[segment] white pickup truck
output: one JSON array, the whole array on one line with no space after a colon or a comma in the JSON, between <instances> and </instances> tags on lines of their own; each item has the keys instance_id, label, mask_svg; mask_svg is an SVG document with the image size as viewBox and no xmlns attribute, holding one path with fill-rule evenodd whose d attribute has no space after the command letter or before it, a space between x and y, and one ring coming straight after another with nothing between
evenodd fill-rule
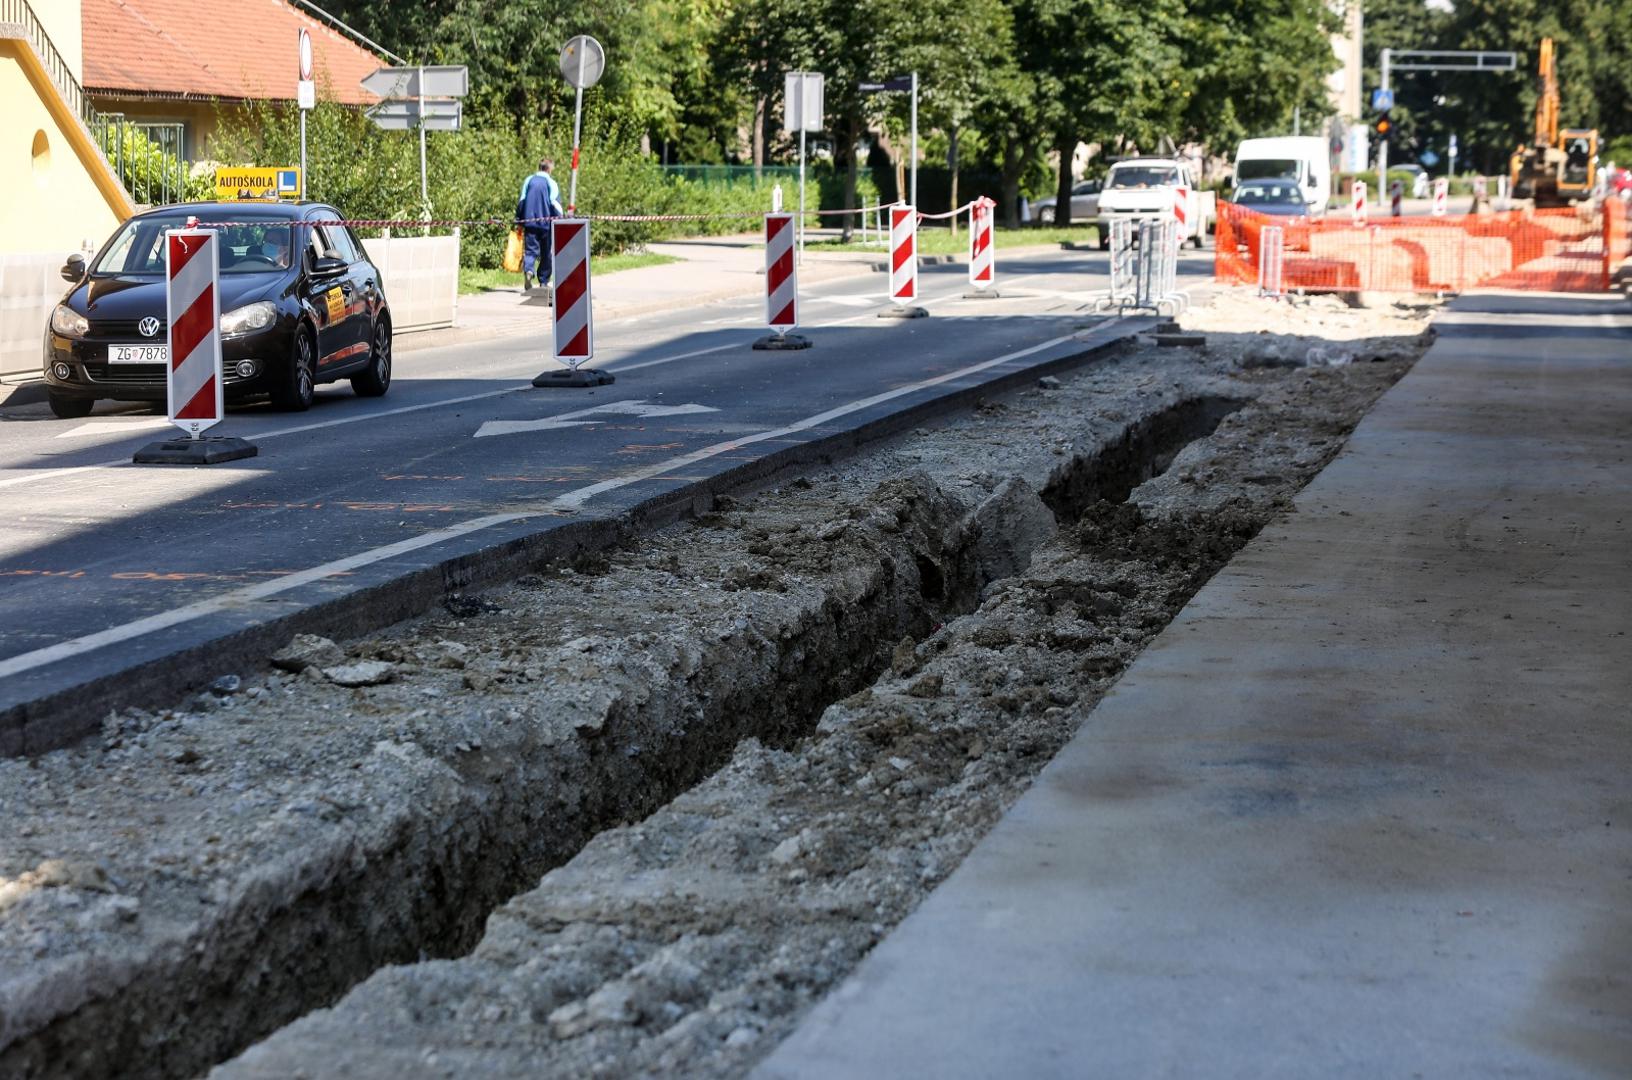
<instances>
[{"instance_id":1,"label":"white pickup truck","mask_svg":"<svg viewBox=\"0 0 1632 1080\"><path fill-rule=\"evenodd\" d=\"M1198 191L1193 174L1186 163L1170 158L1142 157L1121 160L1112 165L1101 193L1098 208L1099 243L1102 249L1108 249L1110 241L1110 222L1118 219L1135 221L1166 218L1171 215L1174 189L1182 185L1188 190L1187 217L1190 223L1190 238L1195 247L1201 247L1204 235L1211 230L1216 217L1216 194Z\"/></svg>"}]
</instances>

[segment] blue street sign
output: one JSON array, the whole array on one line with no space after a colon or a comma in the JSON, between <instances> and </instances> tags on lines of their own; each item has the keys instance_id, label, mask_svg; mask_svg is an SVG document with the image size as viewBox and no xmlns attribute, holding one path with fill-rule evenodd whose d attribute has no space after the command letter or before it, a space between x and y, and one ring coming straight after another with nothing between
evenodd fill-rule
<instances>
[{"instance_id":1,"label":"blue street sign","mask_svg":"<svg viewBox=\"0 0 1632 1080\"><path fill-rule=\"evenodd\" d=\"M1440 161L1438 154L1431 150L1425 150L1420 153L1419 158L1420 163L1427 167L1431 167Z\"/></svg>"},{"instance_id":2,"label":"blue street sign","mask_svg":"<svg viewBox=\"0 0 1632 1080\"><path fill-rule=\"evenodd\" d=\"M1374 90L1371 103L1374 110L1381 111L1391 109L1394 104L1394 91L1380 88Z\"/></svg>"}]
</instances>

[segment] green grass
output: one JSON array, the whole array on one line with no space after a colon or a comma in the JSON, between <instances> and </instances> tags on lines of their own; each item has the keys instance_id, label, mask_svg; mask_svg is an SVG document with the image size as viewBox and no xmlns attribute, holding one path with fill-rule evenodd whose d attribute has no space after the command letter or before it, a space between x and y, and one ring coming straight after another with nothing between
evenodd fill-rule
<instances>
[{"instance_id":1,"label":"green grass","mask_svg":"<svg viewBox=\"0 0 1632 1080\"><path fill-rule=\"evenodd\" d=\"M520 274L511 274L500 269L460 267L459 292L463 294L475 293L490 289L519 287L522 283ZM666 264L681 261L672 256L646 252L592 257L591 274L596 275L614 273L619 271Z\"/></svg>"},{"instance_id":2,"label":"green grass","mask_svg":"<svg viewBox=\"0 0 1632 1080\"><path fill-rule=\"evenodd\" d=\"M1070 243L1086 246L1097 246L1098 228L1090 225L1065 228L1025 228L1014 230L994 228L994 240L997 248L1003 248ZM962 227L955 237L948 228L919 227L918 236L919 254L966 254L968 250L968 232ZM881 244L841 243L835 240L808 240L807 248L817 251L883 251Z\"/></svg>"}]
</instances>

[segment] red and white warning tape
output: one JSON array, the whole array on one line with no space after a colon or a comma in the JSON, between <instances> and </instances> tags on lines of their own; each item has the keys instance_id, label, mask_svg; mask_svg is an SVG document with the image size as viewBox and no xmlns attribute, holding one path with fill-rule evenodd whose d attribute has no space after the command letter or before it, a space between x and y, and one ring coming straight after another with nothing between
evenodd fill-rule
<instances>
[{"instance_id":1,"label":"red and white warning tape","mask_svg":"<svg viewBox=\"0 0 1632 1080\"><path fill-rule=\"evenodd\" d=\"M488 226L509 227L531 225L547 226L558 217L520 219L507 218L414 220L408 219L310 219L292 223L307 226L348 226L356 228L403 228ZM605 222L671 222L721 220L762 220L763 211L686 214L576 214L572 219ZM874 213L891 209L892 204L848 209L807 211L810 215L833 216ZM267 219L241 221L207 219L201 223L209 227L243 227L278 223ZM965 213L975 204L971 201L953 210L934 214L918 213L918 220L943 220Z\"/></svg>"}]
</instances>

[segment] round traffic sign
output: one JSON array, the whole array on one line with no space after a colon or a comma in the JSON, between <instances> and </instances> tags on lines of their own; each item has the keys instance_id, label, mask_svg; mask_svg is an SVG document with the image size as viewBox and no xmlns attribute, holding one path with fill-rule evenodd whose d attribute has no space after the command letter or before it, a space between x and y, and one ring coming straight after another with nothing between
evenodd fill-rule
<instances>
[{"instance_id":1,"label":"round traffic sign","mask_svg":"<svg viewBox=\"0 0 1632 1080\"><path fill-rule=\"evenodd\" d=\"M313 63L311 40L308 31L302 27L299 32L299 78L304 81L312 79Z\"/></svg>"},{"instance_id":2,"label":"round traffic sign","mask_svg":"<svg viewBox=\"0 0 1632 1080\"><path fill-rule=\"evenodd\" d=\"M574 87L582 89L592 87L598 82L605 70L605 50L597 40L587 35L578 35L571 39L562 50L560 57L560 69L567 82Z\"/></svg>"}]
</instances>

